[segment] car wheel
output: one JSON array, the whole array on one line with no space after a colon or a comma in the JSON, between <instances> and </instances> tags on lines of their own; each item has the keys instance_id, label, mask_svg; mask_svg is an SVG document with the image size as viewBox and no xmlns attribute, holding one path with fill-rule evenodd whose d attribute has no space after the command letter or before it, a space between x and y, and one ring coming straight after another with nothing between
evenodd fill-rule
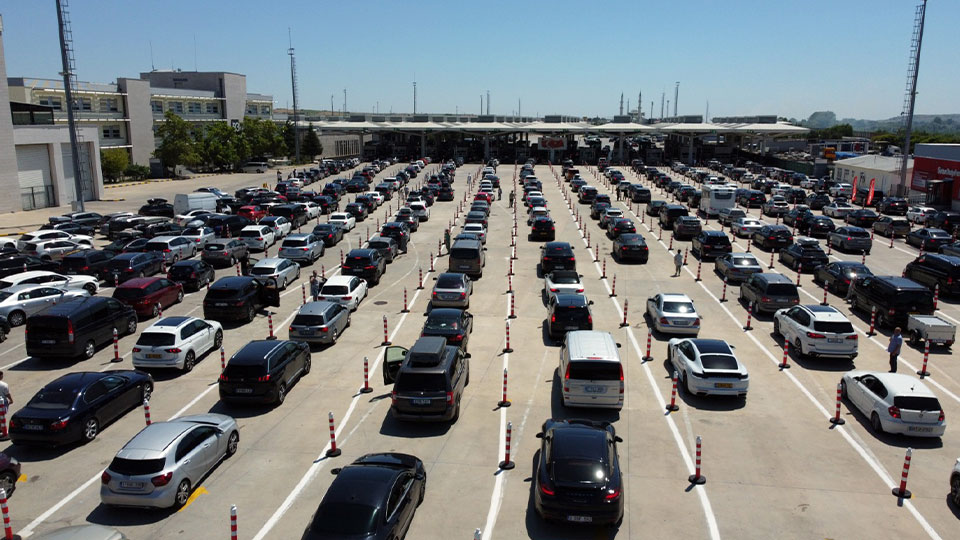
<instances>
[{"instance_id":1,"label":"car wheel","mask_svg":"<svg viewBox=\"0 0 960 540\"><path fill-rule=\"evenodd\" d=\"M953 501L955 506L960 506L960 475L955 475L951 480L951 493Z\"/></svg>"},{"instance_id":2,"label":"car wheel","mask_svg":"<svg viewBox=\"0 0 960 540\"><path fill-rule=\"evenodd\" d=\"M451 423L455 423L458 421L460 413L460 401L458 400L456 404L455 410L452 418L451 419Z\"/></svg>"},{"instance_id":3,"label":"car wheel","mask_svg":"<svg viewBox=\"0 0 960 540\"><path fill-rule=\"evenodd\" d=\"M871 425L874 431L878 434L882 434L884 433L882 425L879 416L876 412L873 412L871 416Z\"/></svg>"},{"instance_id":4,"label":"car wheel","mask_svg":"<svg viewBox=\"0 0 960 540\"><path fill-rule=\"evenodd\" d=\"M82 434L83 442L88 442L93 441L96 437L99 431L99 424L98 420L94 417L89 417L84 423Z\"/></svg>"},{"instance_id":5,"label":"car wheel","mask_svg":"<svg viewBox=\"0 0 960 540\"><path fill-rule=\"evenodd\" d=\"M0 487L5 493L7 497L8 497L15 491L17 478L12 471L6 471L0 474Z\"/></svg>"},{"instance_id":6,"label":"car wheel","mask_svg":"<svg viewBox=\"0 0 960 540\"><path fill-rule=\"evenodd\" d=\"M96 293L97 288L96 285L92 284L85 284L83 288L92 295Z\"/></svg>"},{"instance_id":7,"label":"car wheel","mask_svg":"<svg viewBox=\"0 0 960 540\"><path fill-rule=\"evenodd\" d=\"M141 401L148 401L152 395L153 387L153 383L148 381L143 384L141 391Z\"/></svg>"},{"instance_id":8,"label":"car wheel","mask_svg":"<svg viewBox=\"0 0 960 540\"><path fill-rule=\"evenodd\" d=\"M286 393L286 388L285 383L280 383L280 384L277 390L276 404L281 405L285 401Z\"/></svg>"},{"instance_id":9,"label":"car wheel","mask_svg":"<svg viewBox=\"0 0 960 540\"><path fill-rule=\"evenodd\" d=\"M229 260L229 266L234 266L237 262L236 257L232 256L231 256Z\"/></svg>"},{"instance_id":10,"label":"car wheel","mask_svg":"<svg viewBox=\"0 0 960 540\"><path fill-rule=\"evenodd\" d=\"M88 340L84 347L83 354L86 359L92 358L96 351L95 344L93 340Z\"/></svg>"},{"instance_id":11,"label":"car wheel","mask_svg":"<svg viewBox=\"0 0 960 540\"><path fill-rule=\"evenodd\" d=\"M331 339L331 345L336 344L338 339L338 333L336 329L335 328L332 332Z\"/></svg>"},{"instance_id":12,"label":"car wheel","mask_svg":"<svg viewBox=\"0 0 960 540\"><path fill-rule=\"evenodd\" d=\"M254 320L256 313L254 308L251 304L247 307L247 311L246 318L247 322L251 322Z\"/></svg>"},{"instance_id":13,"label":"car wheel","mask_svg":"<svg viewBox=\"0 0 960 540\"><path fill-rule=\"evenodd\" d=\"M301 376L309 374L310 370L311 370L312 364L311 359L308 357L305 362L304 365L303 371Z\"/></svg>"},{"instance_id":14,"label":"car wheel","mask_svg":"<svg viewBox=\"0 0 960 540\"><path fill-rule=\"evenodd\" d=\"M217 330L215 336L213 349L218 349L222 346L223 340L223 334L222 330Z\"/></svg>"},{"instance_id":15,"label":"car wheel","mask_svg":"<svg viewBox=\"0 0 960 540\"><path fill-rule=\"evenodd\" d=\"M155 304L152 308L151 315L151 317L156 317L159 315L160 309L159 304Z\"/></svg>"},{"instance_id":16,"label":"car wheel","mask_svg":"<svg viewBox=\"0 0 960 540\"><path fill-rule=\"evenodd\" d=\"M179 508L183 507L189 499L191 492L191 485L188 479L184 479L179 484L176 491L175 498L174 507Z\"/></svg>"},{"instance_id":17,"label":"car wheel","mask_svg":"<svg viewBox=\"0 0 960 540\"><path fill-rule=\"evenodd\" d=\"M228 439L226 451L225 456L229 457L233 455L237 452L239 443L239 435L237 431L232 431Z\"/></svg>"},{"instance_id":18,"label":"car wheel","mask_svg":"<svg viewBox=\"0 0 960 540\"><path fill-rule=\"evenodd\" d=\"M793 346L796 352L798 358L804 358L805 354L802 347L802 343L800 339L796 338Z\"/></svg>"},{"instance_id":19,"label":"car wheel","mask_svg":"<svg viewBox=\"0 0 960 540\"><path fill-rule=\"evenodd\" d=\"M8 323L12 326L19 326L25 323L25 312L18 310L17 311L11 312L8 316Z\"/></svg>"},{"instance_id":20,"label":"car wheel","mask_svg":"<svg viewBox=\"0 0 960 540\"><path fill-rule=\"evenodd\" d=\"M176 303L180 303L183 301L184 295L182 288L178 293L176 301Z\"/></svg>"},{"instance_id":21,"label":"car wheel","mask_svg":"<svg viewBox=\"0 0 960 540\"><path fill-rule=\"evenodd\" d=\"M773 332L775 336L782 336L779 320L775 319L774 318L773 325Z\"/></svg>"},{"instance_id":22,"label":"car wheel","mask_svg":"<svg viewBox=\"0 0 960 540\"><path fill-rule=\"evenodd\" d=\"M188 351L184 359L183 372L190 372L194 368L196 359L195 353L192 351Z\"/></svg>"},{"instance_id":23,"label":"car wheel","mask_svg":"<svg viewBox=\"0 0 960 540\"><path fill-rule=\"evenodd\" d=\"M845 381L841 380L840 386L841 398L842 399L846 399L847 397L847 386Z\"/></svg>"}]
</instances>

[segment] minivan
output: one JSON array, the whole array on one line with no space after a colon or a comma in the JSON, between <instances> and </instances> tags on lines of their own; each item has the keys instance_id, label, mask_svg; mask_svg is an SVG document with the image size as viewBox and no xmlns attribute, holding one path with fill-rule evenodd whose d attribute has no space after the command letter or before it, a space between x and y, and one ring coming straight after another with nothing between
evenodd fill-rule
<instances>
[{"instance_id":1,"label":"minivan","mask_svg":"<svg viewBox=\"0 0 960 540\"><path fill-rule=\"evenodd\" d=\"M450 249L448 263L448 272L457 272L466 274L475 279L482 277L483 269L485 265L485 253L482 244L479 240L467 240L464 239L456 241Z\"/></svg>"},{"instance_id":2,"label":"minivan","mask_svg":"<svg viewBox=\"0 0 960 540\"><path fill-rule=\"evenodd\" d=\"M114 329L121 335L136 334L137 324L137 317L134 309L112 298L94 296L67 299L37 314L28 317L26 323L26 351L28 355L38 358L47 358L66 359L80 357L91 358L99 346L112 342Z\"/></svg>"},{"instance_id":3,"label":"minivan","mask_svg":"<svg viewBox=\"0 0 960 540\"><path fill-rule=\"evenodd\" d=\"M782 308L799 304L799 297L798 290L794 282L784 275L777 273L754 273L740 286L740 301L746 305L753 305L754 314L766 312L772 313Z\"/></svg>"},{"instance_id":4,"label":"minivan","mask_svg":"<svg viewBox=\"0 0 960 540\"><path fill-rule=\"evenodd\" d=\"M925 253L906 265L903 275L932 289L938 286L941 293L947 295L955 295L960 294L960 257L939 254Z\"/></svg>"},{"instance_id":5,"label":"minivan","mask_svg":"<svg viewBox=\"0 0 960 540\"><path fill-rule=\"evenodd\" d=\"M891 326L900 325L905 327L910 314L932 315L934 311L933 292L921 284L907 278L898 276L864 276L856 279L852 285L851 310L860 309L870 317L871 310L876 309L876 326Z\"/></svg>"},{"instance_id":6,"label":"minivan","mask_svg":"<svg viewBox=\"0 0 960 540\"><path fill-rule=\"evenodd\" d=\"M624 372L618 349L620 345L616 343L609 332L586 330L567 332L560 351L558 375L562 376L562 402L564 406L609 408L622 409L624 397Z\"/></svg>"}]
</instances>

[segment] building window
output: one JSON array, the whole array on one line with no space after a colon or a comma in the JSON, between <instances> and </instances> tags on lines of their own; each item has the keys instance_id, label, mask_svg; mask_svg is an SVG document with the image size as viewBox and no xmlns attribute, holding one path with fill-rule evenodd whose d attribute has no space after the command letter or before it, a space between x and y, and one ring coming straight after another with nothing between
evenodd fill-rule
<instances>
[{"instance_id":1,"label":"building window","mask_svg":"<svg viewBox=\"0 0 960 540\"><path fill-rule=\"evenodd\" d=\"M246 114L249 115L257 115L257 106L255 105L248 104L246 108Z\"/></svg>"},{"instance_id":2,"label":"building window","mask_svg":"<svg viewBox=\"0 0 960 540\"><path fill-rule=\"evenodd\" d=\"M62 110L62 103L60 98L53 96L41 96L39 99L39 105L51 107L55 110Z\"/></svg>"},{"instance_id":3,"label":"building window","mask_svg":"<svg viewBox=\"0 0 960 540\"><path fill-rule=\"evenodd\" d=\"M158 114L163 114L163 105L162 101L156 100L151 100L151 109L153 113Z\"/></svg>"},{"instance_id":4,"label":"building window","mask_svg":"<svg viewBox=\"0 0 960 540\"><path fill-rule=\"evenodd\" d=\"M115 98L101 98L99 101L100 112L118 112L118 100Z\"/></svg>"},{"instance_id":5,"label":"building window","mask_svg":"<svg viewBox=\"0 0 960 540\"><path fill-rule=\"evenodd\" d=\"M271 113L271 107L265 105L260 107L260 114L262 115L269 116Z\"/></svg>"},{"instance_id":6,"label":"building window","mask_svg":"<svg viewBox=\"0 0 960 540\"><path fill-rule=\"evenodd\" d=\"M121 138L119 126L103 126L102 131L102 137L105 139L117 139Z\"/></svg>"},{"instance_id":7,"label":"building window","mask_svg":"<svg viewBox=\"0 0 960 540\"><path fill-rule=\"evenodd\" d=\"M74 100L74 110L92 111L92 102L91 98L86 97L82 97Z\"/></svg>"},{"instance_id":8,"label":"building window","mask_svg":"<svg viewBox=\"0 0 960 540\"><path fill-rule=\"evenodd\" d=\"M172 101L167 103L167 108L168 110L178 114L183 114L183 103L178 101Z\"/></svg>"},{"instance_id":9,"label":"building window","mask_svg":"<svg viewBox=\"0 0 960 540\"><path fill-rule=\"evenodd\" d=\"M198 102L188 102L188 113L193 114L200 114L202 111L201 104Z\"/></svg>"},{"instance_id":10,"label":"building window","mask_svg":"<svg viewBox=\"0 0 960 540\"><path fill-rule=\"evenodd\" d=\"M219 108L217 103L213 102L207 102L206 105L205 110L206 108L206 114L219 114Z\"/></svg>"}]
</instances>

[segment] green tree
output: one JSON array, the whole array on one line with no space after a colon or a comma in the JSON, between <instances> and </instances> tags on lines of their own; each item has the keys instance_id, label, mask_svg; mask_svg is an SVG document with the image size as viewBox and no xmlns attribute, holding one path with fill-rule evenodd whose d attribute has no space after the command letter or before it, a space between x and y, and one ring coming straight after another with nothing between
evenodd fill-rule
<instances>
[{"instance_id":1,"label":"green tree","mask_svg":"<svg viewBox=\"0 0 960 540\"><path fill-rule=\"evenodd\" d=\"M323 147L315 130L311 124L307 131L303 134L301 148L301 152L302 156L305 161L312 161L314 157L323 153Z\"/></svg>"},{"instance_id":2,"label":"green tree","mask_svg":"<svg viewBox=\"0 0 960 540\"><path fill-rule=\"evenodd\" d=\"M248 117L243 119L242 128L242 134L250 148L250 152L251 156L256 157L279 156L285 154L285 145L278 126L273 121L257 118Z\"/></svg>"},{"instance_id":3,"label":"green tree","mask_svg":"<svg viewBox=\"0 0 960 540\"><path fill-rule=\"evenodd\" d=\"M127 151L121 148L115 148L111 149L106 149L101 151L101 167L103 175L106 179L116 180L121 176L129 164L129 159Z\"/></svg>"},{"instance_id":4,"label":"green tree","mask_svg":"<svg viewBox=\"0 0 960 540\"><path fill-rule=\"evenodd\" d=\"M295 138L295 130L293 124L288 121L280 128L280 133L283 143L289 154L292 154L295 150L296 146ZM295 156L291 155L291 161L295 161Z\"/></svg>"},{"instance_id":5,"label":"green tree","mask_svg":"<svg viewBox=\"0 0 960 540\"><path fill-rule=\"evenodd\" d=\"M246 138L242 136L231 126L225 122L216 122L209 126L204 135L202 145L203 162L218 169L229 169L247 159L250 154L250 146Z\"/></svg>"},{"instance_id":6,"label":"green tree","mask_svg":"<svg viewBox=\"0 0 960 540\"><path fill-rule=\"evenodd\" d=\"M146 166L135 164L130 164L124 171L124 175L130 178L137 180L142 180L146 178L150 175L150 168Z\"/></svg>"},{"instance_id":7,"label":"green tree","mask_svg":"<svg viewBox=\"0 0 960 540\"><path fill-rule=\"evenodd\" d=\"M167 111L164 116L164 121L157 127L157 137L159 141L153 157L160 158L165 168L172 168L178 165L193 166L201 164L203 160L199 150L199 145L193 135L191 125L173 112Z\"/></svg>"}]
</instances>

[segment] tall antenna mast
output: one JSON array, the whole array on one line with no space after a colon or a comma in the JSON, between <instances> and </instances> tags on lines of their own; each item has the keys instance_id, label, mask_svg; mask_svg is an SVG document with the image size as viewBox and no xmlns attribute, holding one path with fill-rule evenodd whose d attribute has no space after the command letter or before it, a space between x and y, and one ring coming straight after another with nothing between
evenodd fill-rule
<instances>
[{"instance_id":1,"label":"tall antenna mast","mask_svg":"<svg viewBox=\"0 0 960 540\"><path fill-rule=\"evenodd\" d=\"M152 44L152 40L150 41L149 42L150 51L151 67L151 71L155 71L156 70L154 62L154 56Z\"/></svg>"},{"instance_id":2,"label":"tall antenna mast","mask_svg":"<svg viewBox=\"0 0 960 540\"><path fill-rule=\"evenodd\" d=\"M679 81L677 81L675 85L675 89L674 108L674 116L677 116L678 111L677 108L678 101L679 85Z\"/></svg>"},{"instance_id":3,"label":"tall antenna mast","mask_svg":"<svg viewBox=\"0 0 960 540\"><path fill-rule=\"evenodd\" d=\"M662 120L664 116L664 108L665 92L662 92L661 99L661 106L660 119Z\"/></svg>"},{"instance_id":4,"label":"tall antenna mast","mask_svg":"<svg viewBox=\"0 0 960 540\"><path fill-rule=\"evenodd\" d=\"M289 43L288 54L290 57L291 83L292 87L293 109L293 123L295 147L295 155L297 164L301 161L301 152L299 132L298 102L297 81L295 63L295 53L292 44L292 34L288 26L288 39Z\"/></svg>"},{"instance_id":5,"label":"tall antenna mast","mask_svg":"<svg viewBox=\"0 0 960 540\"><path fill-rule=\"evenodd\" d=\"M75 104L73 95L77 93L77 86L75 78L75 60L73 46L72 33L67 0L56 0L62 68L62 73L68 117L68 124L74 173L74 188L77 211L84 211L84 194L87 160L81 148L81 138L75 116L75 108L78 112L81 108L79 101Z\"/></svg>"},{"instance_id":6,"label":"tall antenna mast","mask_svg":"<svg viewBox=\"0 0 960 540\"><path fill-rule=\"evenodd\" d=\"M925 17L926 0L923 0L921 4L916 7L914 24L912 37L906 89L902 118L904 133L904 147L901 151L900 158L900 196L907 191L907 173L909 161L911 136L916 94L916 89Z\"/></svg>"},{"instance_id":7,"label":"tall antenna mast","mask_svg":"<svg viewBox=\"0 0 960 540\"><path fill-rule=\"evenodd\" d=\"M620 117L621 116L623 115L624 101L624 95L622 91L620 98L619 113Z\"/></svg>"},{"instance_id":8,"label":"tall antenna mast","mask_svg":"<svg viewBox=\"0 0 960 540\"><path fill-rule=\"evenodd\" d=\"M638 92L638 108L637 121L638 123L642 122L642 92Z\"/></svg>"},{"instance_id":9,"label":"tall antenna mast","mask_svg":"<svg viewBox=\"0 0 960 540\"><path fill-rule=\"evenodd\" d=\"M487 97L486 102L486 114L490 116L490 92L488 89L486 92Z\"/></svg>"},{"instance_id":10,"label":"tall antenna mast","mask_svg":"<svg viewBox=\"0 0 960 540\"><path fill-rule=\"evenodd\" d=\"M416 115L417 111L417 84L414 76L413 87L413 114Z\"/></svg>"}]
</instances>

